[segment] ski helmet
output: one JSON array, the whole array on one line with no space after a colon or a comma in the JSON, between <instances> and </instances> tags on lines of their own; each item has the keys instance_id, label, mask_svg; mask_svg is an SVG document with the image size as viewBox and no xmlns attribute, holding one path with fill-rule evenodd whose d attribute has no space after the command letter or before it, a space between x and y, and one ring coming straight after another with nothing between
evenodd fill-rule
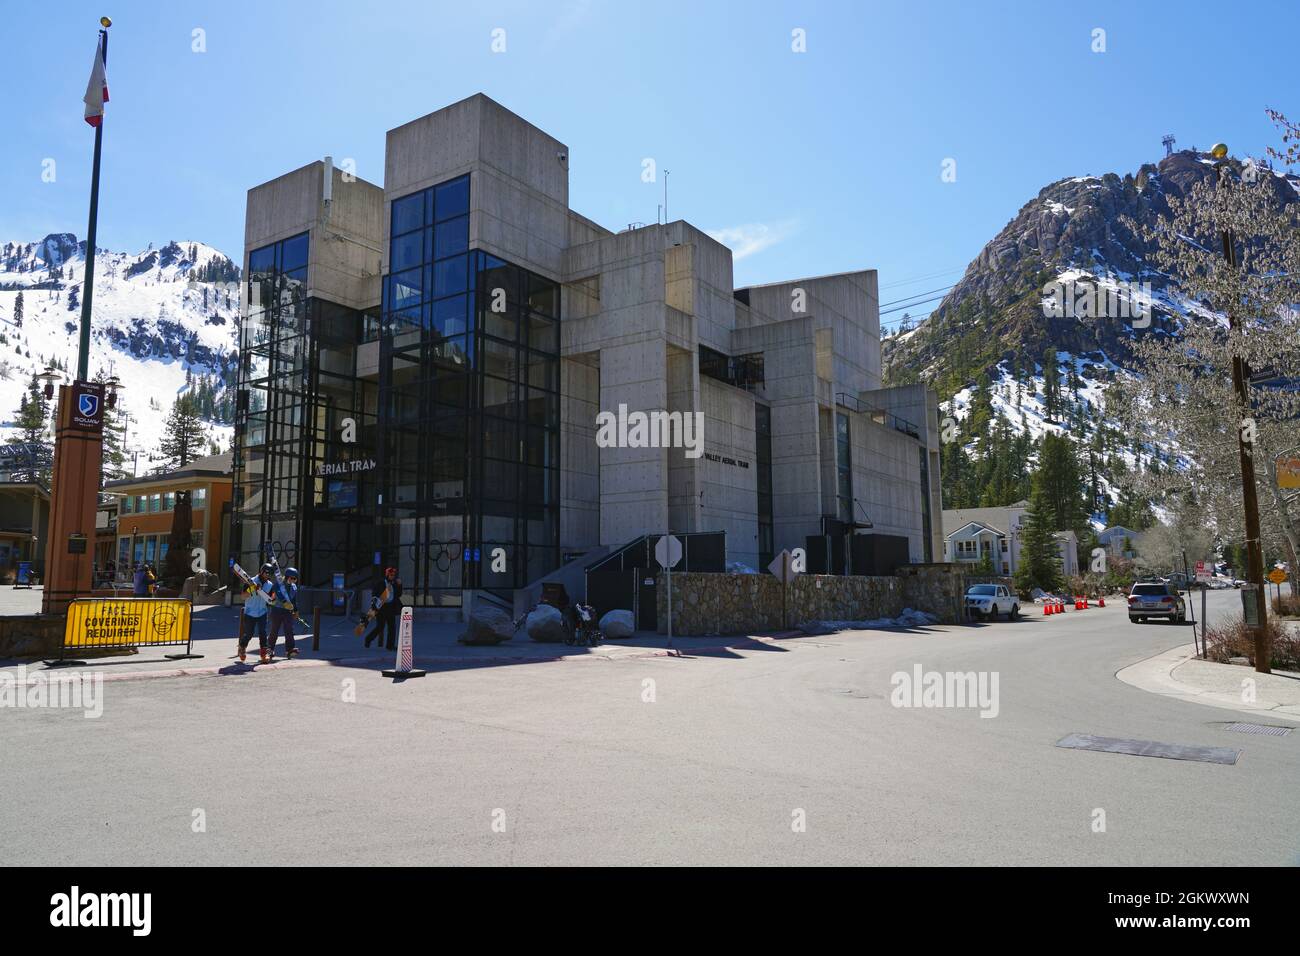
<instances>
[{"instance_id":1,"label":"ski helmet","mask_svg":"<svg viewBox=\"0 0 1300 956\"><path fill-rule=\"evenodd\" d=\"M296 578L299 577L299 573L297 569L293 567L288 567L283 571L283 576L287 578L292 577Z\"/></svg>"},{"instance_id":2,"label":"ski helmet","mask_svg":"<svg viewBox=\"0 0 1300 956\"><path fill-rule=\"evenodd\" d=\"M264 563L261 567L261 572L267 574L273 573L274 569L271 563Z\"/></svg>"}]
</instances>

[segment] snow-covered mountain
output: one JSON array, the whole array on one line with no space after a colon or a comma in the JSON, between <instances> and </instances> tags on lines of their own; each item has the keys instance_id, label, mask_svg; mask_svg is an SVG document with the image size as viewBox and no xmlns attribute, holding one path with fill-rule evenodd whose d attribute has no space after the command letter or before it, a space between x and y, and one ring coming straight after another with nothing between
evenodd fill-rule
<instances>
[{"instance_id":1,"label":"snow-covered mountain","mask_svg":"<svg viewBox=\"0 0 1300 956\"><path fill-rule=\"evenodd\" d=\"M227 416L237 360L238 268L224 253L201 242L171 242L133 254L97 249L89 369L92 378L116 375L125 385L119 400L128 417L126 439L129 469L136 450L140 474L161 462L158 451L164 423L177 396L189 389L202 398L210 439L228 448L233 429L221 420ZM14 433L14 418L32 375L53 364L71 378L77 367L81 294L85 265L85 243L64 232L33 242L0 244L0 441Z\"/></svg>"},{"instance_id":2,"label":"snow-covered mountain","mask_svg":"<svg viewBox=\"0 0 1300 956\"><path fill-rule=\"evenodd\" d=\"M1106 502L1115 503L1119 496L1111 479L1118 473L1146 467L1153 461L1176 468L1186 462L1186 450L1114 431L1107 409L1107 387L1141 371L1132 360L1131 345L1138 334L1176 335L1180 317L1206 309L1187 298L1155 264L1154 243L1147 233L1170 211L1169 198L1186 196L1195 184L1215 175L1215 163L1206 155L1187 149L1140 167L1136 174L1068 177L1042 188L982 250L934 313L916 327L904 326L883 338L883 357L889 384L923 381L938 390L944 419L956 424L956 446L969 456L1003 448L982 448L978 436L1005 422L1008 436L1027 435L1032 441L1018 446L1033 461L1036 443L1048 432L1069 437L1094 470L1089 478L1098 500L1097 525L1105 521ZM1252 159L1248 165L1229 159L1236 175L1256 176L1279 206L1300 202L1300 179ZM989 492L972 472L963 483L959 468L944 466L945 502L969 508L971 498ZM1094 297L1082 310L1053 308L1049 289L1073 290L1092 289ZM1017 462L1019 481L1006 491L1022 498L1026 488L1023 463ZM1121 308L1097 309L1102 293ZM1045 399L1050 379L1054 396L1050 410Z\"/></svg>"}]
</instances>

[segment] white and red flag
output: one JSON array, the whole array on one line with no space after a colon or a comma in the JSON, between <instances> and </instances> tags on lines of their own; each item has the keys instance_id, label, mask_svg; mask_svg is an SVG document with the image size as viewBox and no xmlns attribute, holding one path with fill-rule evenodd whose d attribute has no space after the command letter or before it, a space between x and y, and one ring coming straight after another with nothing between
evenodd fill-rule
<instances>
[{"instance_id":1,"label":"white and red flag","mask_svg":"<svg viewBox=\"0 0 1300 956\"><path fill-rule=\"evenodd\" d=\"M103 56L102 44L97 44L93 66L84 99L85 107L84 120L92 126L99 127L104 113L104 104L110 99Z\"/></svg>"}]
</instances>

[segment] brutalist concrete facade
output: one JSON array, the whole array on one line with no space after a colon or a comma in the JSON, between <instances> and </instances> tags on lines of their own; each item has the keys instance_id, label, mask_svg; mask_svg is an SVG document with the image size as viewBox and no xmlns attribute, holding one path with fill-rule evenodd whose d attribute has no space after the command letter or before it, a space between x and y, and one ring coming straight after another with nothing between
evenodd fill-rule
<instances>
[{"instance_id":1,"label":"brutalist concrete facade","mask_svg":"<svg viewBox=\"0 0 1300 956\"><path fill-rule=\"evenodd\" d=\"M476 95L388 132L381 217L375 216L378 188L362 183L347 221L349 241L313 251L313 262L331 274L307 279L318 293L364 311L379 304L377 269L391 272L390 221L394 200L469 175L469 246L560 284L558 554L579 554L660 532L726 531L728 558L757 568L771 552L804 546L810 535L862 531L906 537L911 561L938 560L941 553L937 397L921 387L882 389L877 272L869 270L735 289L731 251L688 222L677 221L612 232L568 208L569 147L483 95ZM249 252L259 243L317 226L321 205L305 195L320 186L320 172L311 167L249 192ZM703 413L703 449L697 458L681 447L602 447L597 443L598 414L629 411ZM356 375L370 375L378 364L379 341L357 347ZM336 197L358 184L339 184Z\"/></svg>"}]
</instances>

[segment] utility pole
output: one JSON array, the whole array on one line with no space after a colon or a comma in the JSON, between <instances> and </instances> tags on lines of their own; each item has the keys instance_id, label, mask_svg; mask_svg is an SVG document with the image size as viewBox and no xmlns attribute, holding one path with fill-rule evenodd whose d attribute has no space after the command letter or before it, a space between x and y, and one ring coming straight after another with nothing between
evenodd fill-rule
<instances>
[{"instance_id":1,"label":"utility pole","mask_svg":"<svg viewBox=\"0 0 1300 956\"><path fill-rule=\"evenodd\" d=\"M1247 418L1238 424L1237 429L1245 520L1248 578L1253 587L1253 596L1256 604L1257 624L1246 623L1252 635L1256 672L1271 673L1271 651L1267 627L1267 606L1261 535L1253 452L1253 422L1248 418L1251 406L1248 390L1249 371L1243 358L1235 353L1232 359L1232 379L1235 394ZM1223 161L1227 155L1227 146L1220 143L1211 148L1211 153L1218 161L1218 188L1230 189L1229 169ZM1237 268L1234 239L1229 228L1222 231L1223 257L1231 270ZM1240 328L1233 306L1228 306L1229 331L1234 332Z\"/></svg>"}]
</instances>

